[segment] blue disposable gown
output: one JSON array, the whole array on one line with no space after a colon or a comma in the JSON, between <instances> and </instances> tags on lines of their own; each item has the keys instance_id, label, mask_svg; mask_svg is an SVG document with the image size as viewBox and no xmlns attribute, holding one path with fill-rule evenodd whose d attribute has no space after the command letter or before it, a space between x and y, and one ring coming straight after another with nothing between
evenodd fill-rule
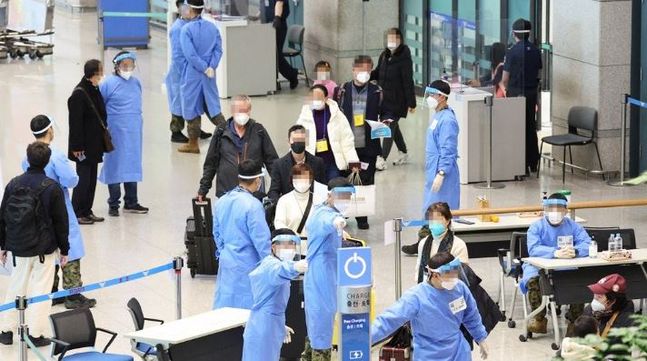
<instances>
[{"instance_id":1,"label":"blue disposable gown","mask_svg":"<svg viewBox=\"0 0 647 361\"><path fill-rule=\"evenodd\" d=\"M60 184L65 196L65 202L68 215L69 229L69 240L70 248L68 252L68 261L80 260L85 254L84 244L79 224L72 205L70 195L70 190L76 186L79 180L78 176L75 170L70 164L66 154L50 146L51 152L50 160L45 169L46 176L54 180ZM25 158L22 163L22 168L25 172L29 166Z\"/></svg>"},{"instance_id":2,"label":"blue disposable gown","mask_svg":"<svg viewBox=\"0 0 647 361\"><path fill-rule=\"evenodd\" d=\"M411 323L413 338L413 360L454 361L472 361L470 347L460 329L462 323L477 342L483 341L487 337L487 333L481 318L475 301L468 287L461 280L453 290L436 289L427 282L420 283L409 290L393 305L375 319L371 327L371 337L372 343L377 343L388 337L407 322ZM466 306L464 310L454 313L449 305L462 297Z\"/></svg>"},{"instance_id":3,"label":"blue disposable gown","mask_svg":"<svg viewBox=\"0 0 647 361\"><path fill-rule=\"evenodd\" d=\"M324 350L332 347L332 338L334 323L334 319L337 309L337 296L336 292L337 282L336 268L337 264L337 249L341 247L341 236L333 223L336 218L342 216L337 210L325 204L320 204L313 210L306 224L308 238L307 251L308 270L304 278L304 296L307 332L313 349Z\"/></svg>"},{"instance_id":4,"label":"blue disposable gown","mask_svg":"<svg viewBox=\"0 0 647 361\"><path fill-rule=\"evenodd\" d=\"M262 260L259 266L249 274L254 301L249 320L245 327L244 336L243 361L279 361L280 353L285 334L285 312L290 294L290 282L300 274L294 268L294 261L282 261L273 255L269 255Z\"/></svg>"},{"instance_id":5,"label":"blue disposable gown","mask_svg":"<svg viewBox=\"0 0 647 361\"><path fill-rule=\"evenodd\" d=\"M220 33L215 24L199 17L188 22L181 30L180 40L182 51L187 61L182 74L181 86L182 114L185 120L189 121L198 117L207 111L211 117L221 114L218 89L215 78L208 78L204 71L209 67L216 70L222 56L222 45ZM207 109L203 108L206 102Z\"/></svg>"},{"instance_id":6,"label":"blue disposable gown","mask_svg":"<svg viewBox=\"0 0 647 361\"><path fill-rule=\"evenodd\" d=\"M139 80L132 76L128 81L117 75L111 75L98 86L106 105L108 129L111 135L115 150L104 155L104 162L98 179L105 184L113 184L129 182L139 182L143 180L142 169L142 147L143 129L142 106L142 89Z\"/></svg>"},{"instance_id":7,"label":"blue disposable gown","mask_svg":"<svg viewBox=\"0 0 647 361\"><path fill-rule=\"evenodd\" d=\"M435 114L427 130L425 157L425 171L426 179L424 191L423 215L430 205L437 202L447 202L451 209L459 209L460 205L460 182L459 171L457 162L458 154L457 148L459 129L455 114L452 109L448 108ZM431 190L433 181L440 170L445 172L444 181L439 191L435 193Z\"/></svg>"},{"instance_id":8,"label":"blue disposable gown","mask_svg":"<svg viewBox=\"0 0 647 361\"><path fill-rule=\"evenodd\" d=\"M563 222L557 226L552 226L544 216L542 219L535 222L529 227L527 234L527 240L528 252L531 257L554 258L554 252L558 249L557 236L573 236L573 245L577 252L577 257L588 257L588 249L591 239L585 229L579 224L569 218L564 218ZM538 276L539 272L537 268L527 263L523 263L523 277L520 286L524 294L527 290L527 282L532 278Z\"/></svg>"},{"instance_id":9,"label":"blue disposable gown","mask_svg":"<svg viewBox=\"0 0 647 361\"><path fill-rule=\"evenodd\" d=\"M213 226L219 264L213 308L234 307L234 308L251 309L254 303L250 281L249 273L256 268L260 261L271 253L270 231L266 221L264 209L260 201L249 192L241 188L237 187L221 197L215 205Z\"/></svg>"},{"instance_id":10,"label":"blue disposable gown","mask_svg":"<svg viewBox=\"0 0 647 361\"><path fill-rule=\"evenodd\" d=\"M182 112L180 92L180 84L183 70L186 65L186 59L183 54L180 42L180 35L182 27L188 22L185 19L177 18L173 24L169 32L169 39L171 50L171 63L165 80L170 114L181 116Z\"/></svg>"}]
</instances>

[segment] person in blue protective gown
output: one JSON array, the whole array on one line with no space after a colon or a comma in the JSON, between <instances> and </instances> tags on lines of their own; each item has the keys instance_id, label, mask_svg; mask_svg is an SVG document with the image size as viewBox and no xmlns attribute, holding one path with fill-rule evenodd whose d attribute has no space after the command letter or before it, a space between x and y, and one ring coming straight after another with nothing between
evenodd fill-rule
<instances>
[{"instance_id":1,"label":"person in blue protective gown","mask_svg":"<svg viewBox=\"0 0 647 361\"><path fill-rule=\"evenodd\" d=\"M560 194L553 194L544 201L544 216L529 227L527 234L527 240L528 254L532 257L569 259L579 257L588 257L588 250L591 240L585 229L573 220L566 217L568 204L566 196ZM523 263L523 277L520 283L522 292L527 292L529 302L533 311L541 306L542 296L539 280L539 272L537 268L527 263ZM534 333L547 333L547 327L546 310L544 309L528 322L527 331ZM571 304L566 315L569 331L574 321L583 313L583 304Z\"/></svg>"},{"instance_id":2,"label":"person in blue protective gown","mask_svg":"<svg viewBox=\"0 0 647 361\"><path fill-rule=\"evenodd\" d=\"M234 308L251 309L254 303L250 281L249 273L256 268L259 262L270 254L270 231L265 218L265 213L262 203L252 195L260 189L263 173L260 163L253 160L245 160L239 164L238 170L239 186L230 191L220 198L214 206L213 219L213 231L217 249L216 254L219 260L219 264L213 308L234 307Z\"/></svg>"},{"instance_id":3,"label":"person in blue protective gown","mask_svg":"<svg viewBox=\"0 0 647 361\"><path fill-rule=\"evenodd\" d=\"M184 4L185 0L177 0L176 4L178 11L178 17L173 23L169 31L169 43L171 50L171 57L169 69L165 80L169 109L171 116L170 129L172 133L171 138L171 142L178 143L187 143L189 139L182 133L185 123L182 113L180 90L180 85L182 73L187 62L182 51L180 40L180 35L182 27L189 21L185 20L188 16L189 6ZM212 134L202 131L201 130L200 139L208 139Z\"/></svg>"},{"instance_id":4,"label":"person in blue protective gown","mask_svg":"<svg viewBox=\"0 0 647 361\"><path fill-rule=\"evenodd\" d=\"M202 18L201 14L204 6L203 0L186 0L185 4L189 7L188 22L182 28L180 34L180 45L186 61L182 74L180 85L181 106L183 118L187 123L189 143L178 148L178 152L189 153L199 153L198 140L200 136L201 116L205 112L212 123L217 126L225 124L225 119L221 112L218 90L215 77L215 72L223 53L220 32L214 22Z\"/></svg>"},{"instance_id":5,"label":"person in blue protective gown","mask_svg":"<svg viewBox=\"0 0 647 361\"><path fill-rule=\"evenodd\" d=\"M296 246L300 244L300 238L291 229L277 229L272 234L272 253L264 258L258 266L249 275L254 299L254 303L244 333L243 361L279 361L282 343L290 343L294 331L286 325L285 313L290 295L290 281L308 270L308 264L306 260L302 260Z\"/></svg>"},{"instance_id":6,"label":"person in blue protective gown","mask_svg":"<svg viewBox=\"0 0 647 361\"><path fill-rule=\"evenodd\" d=\"M433 112L426 134L425 163L425 180L422 213L424 214L430 205L439 202L446 202L451 209L460 209L460 176L457 162L458 156L458 140L459 128L455 113L448 105L448 99L451 89L448 83L442 80L434 80L426 89L424 97L425 106ZM430 235L428 227L423 227L419 232L418 242L402 246L402 252L411 255L417 255L419 241Z\"/></svg>"},{"instance_id":7,"label":"person in blue protective gown","mask_svg":"<svg viewBox=\"0 0 647 361\"><path fill-rule=\"evenodd\" d=\"M309 271L304 278L304 298L308 341L302 359L307 360L319 361L330 360L331 354L334 319L337 309L337 277L336 273L337 261L337 249L341 247L343 228L347 225L343 215L349 205L354 188L346 178L338 177L329 181L328 186L329 195L326 201L314 208L306 224L306 229L308 234L307 255Z\"/></svg>"},{"instance_id":8,"label":"person in blue protective gown","mask_svg":"<svg viewBox=\"0 0 647 361\"><path fill-rule=\"evenodd\" d=\"M37 141L50 145L51 153L50 161L45 168L46 175L60 184L64 192L69 224L69 234L68 238L70 246L68 253L68 262L62 270L63 289L69 289L77 288L83 286L81 275L81 259L85 254L84 243L79 224L74 212L69 192L77 185L79 180L78 175L67 159L67 154L51 146L54 136L53 120L45 115L38 115L30 121L30 128ZM87 298L81 294L77 294L53 300L54 305L63 303L67 309L74 309L84 307L90 308L96 306L96 300ZM57 291L59 282L58 271L60 267L57 264L54 280L53 292ZM23 159L22 167L25 172L29 166L27 159Z\"/></svg>"},{"instance_id":9,"label":"person in blue protective gown","mask_svg":"<svg viewBox=\"0 0 647 361\"><path fill-rule=\"evenodd\" d=\"M123 51L117 54L113 59L114 73L98 86L106 106L108 127L115 149L104 156L104 163L99 176L99 180L108 186L109 194L108 203L110 216L119 216L119 212L122 182L125 193L124 198L124 212L143 214L148 213L149 209L139 204L137 192L137 183L143 181L142 162L143 122L142 113L142 88L139 80L133 76L136 57L134 53Z\"/></svg>"},{"instance_id":10,"label":"person in blue protective gown","mask_svg":"<svg viewBox=\"0 0 647 361\"><path fill-rule=\"evenodd\" d=\"M413 336L413 360L456 361L468 361L472 360L470 347L460 329L463 324L480 348L481 359L487 359L489 348L486 342L487 334L478 311L476 303L467 286L459 278L461 263L447 252L439 252L428 261L429 276L427 280L410 289L393 305L376 318L371 327L371 341L376 344L384 340L406 323L410 323Z\"/></svg>"}]
</instances>

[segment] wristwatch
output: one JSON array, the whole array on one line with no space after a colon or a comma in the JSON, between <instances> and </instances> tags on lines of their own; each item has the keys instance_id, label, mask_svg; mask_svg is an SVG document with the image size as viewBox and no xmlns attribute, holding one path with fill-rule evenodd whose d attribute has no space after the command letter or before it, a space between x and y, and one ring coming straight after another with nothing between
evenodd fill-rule
<instances>
[{"instance_id":1,"label":"wristwatch","mask_svg":"<svg viewBox=\"0 0 647 361\"><path fill-rule=\"evenodd\" d=\"M442 170L438 171L438 173L439 175L444 177L445 175L445 171L443 170Z\"/></svg>"}]
</instances>

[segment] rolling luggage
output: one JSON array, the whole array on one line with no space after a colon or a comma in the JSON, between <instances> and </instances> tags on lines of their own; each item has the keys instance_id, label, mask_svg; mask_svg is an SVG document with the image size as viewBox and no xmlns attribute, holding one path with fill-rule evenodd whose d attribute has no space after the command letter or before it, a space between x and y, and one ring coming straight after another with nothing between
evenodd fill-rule
<instances>
[{"instance_id":1,"label":"rolling luggage","mask_svg":"<svg viewBox=\"0 0 647 361\"><path fill-rule=\"evenodd\" d=\"M409 324L407 324L399 328L393 335L389 341L380 348L379 357L379 361L411 361L411 350L412 336Z\"/></svg>"},{"instance_id":2,"label":"rolling luggage","mask_svg":"<svg viewBox=\"0 0 647 361\"><path fill-rule=\"evenodd\" d=\"M204 202L200 202L195 199L192 202L194 216L187 219L185 237L185 244L187 251L187 263L192 279L196 274L205 275L216 275L218 270L218 262L216 258L216 246L213 238L212 223L213 219L210 199L206 198Z\"/></svg>"},{"instance_id":3,"label":"rolling luggage","mask_svg":"<svg viewBox=\"0 0 647 361\"><path fill-rule=\"evenodd\" d=\"M411 361L410 355L409 348L387 347L385 346L380 349L379 356L379 361Z\"/></svg>"}]
</instances>

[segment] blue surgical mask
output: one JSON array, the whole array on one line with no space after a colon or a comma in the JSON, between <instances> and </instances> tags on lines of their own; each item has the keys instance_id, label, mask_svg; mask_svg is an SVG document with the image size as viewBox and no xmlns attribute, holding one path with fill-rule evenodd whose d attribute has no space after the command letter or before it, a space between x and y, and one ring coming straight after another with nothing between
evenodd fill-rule
<instances>
[{"instance_id":1,"label":"blue surgical mask","mask_svg":"<svg viewBox=\"0 0 647 361\"><path fill-rule=\"evenodd\" d=\"M442 223L433 221L429 221L429 227L432 235L434 239L436 239L440 237L446 230L446 226Z\"/></svg>"}]
</instances>

